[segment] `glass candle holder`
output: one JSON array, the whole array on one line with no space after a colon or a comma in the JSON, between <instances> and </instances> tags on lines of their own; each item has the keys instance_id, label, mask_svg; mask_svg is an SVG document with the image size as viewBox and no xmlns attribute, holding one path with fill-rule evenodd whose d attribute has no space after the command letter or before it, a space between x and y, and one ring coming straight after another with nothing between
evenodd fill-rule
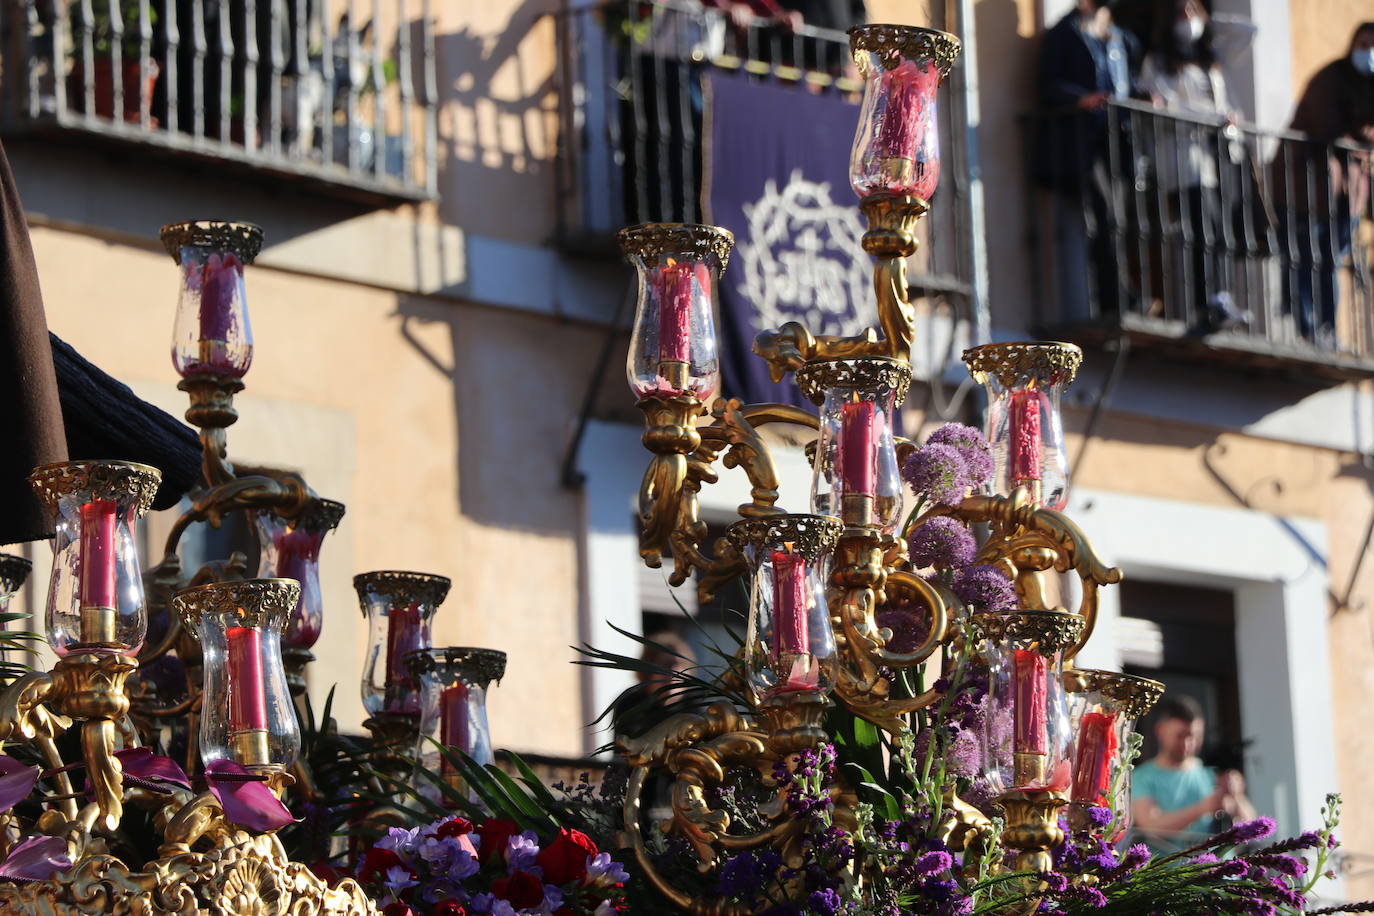
<instances>
[{"instance_id":1,"label":"glass candle holder","mask_svg":"<svg viewBox=\"0 0 1374 916\"><path fill-rule=\"evenodd\" d=\"M750 686L760 701L788 693L804 692L824 696L833 688L838 670L838 659L825 593L833 551L843 527L839 519L817 515L799 514L747 519L731 526L727 535L744 556L752 572L745 664Z\"/></svg>"},{"instance_id":2,"label":"glass candle holder","mask_svg":"<svg viewBox=\"0 0 1374 916\"><path fill-rule=\"evenodd\" d=\"M1070 720L1074 727L1072 769L1067 816L1070 827L1076 831L1091 831L1114 844L1123 838L1130 826L1132 755L1128 755L1136 722L1148 712L1163 694L1164 684L1151 679L1115 672L1086 669L1069 669L1064 672L1063 682L1068 698ZM1108 813L1106 823L1092 817L1091 808L1106 808Z\"/></svg>"},{"instance_id":3,"label":"glass candle holder","mask_svg":"<svg viewBox=\"0 0 1374 916\"><path fill-rule=\"evenodd\" d=\"M289 579L249 579L213 583L179 591L173 598L173 608L200 643L203 660L203 692L201 704L200 748L203 761L227 759L246 767L287 767L294 762L300 751L300 733L285 674L281 652L281 634L299 599L299 584Z\"/></svg>"},{"instance_id":4,"label":"glass candle holder","mask_svg":"<svg viewBox=\"0 0 1374 916\"><path fill-rule=\"evenodd\" d=\"M38 467L27 479L54 517L55 529L53 571L46 603L45 624L47 641L60 657L81 651L135 655L141 647L148 629L143 584L134 537L135 521L149 510L161 480L161 472L145 465L114 461L76 461Z\"/></svg>"},{"instance_id":5,"label":"glass candle holder","mask_svg":"<svg viewBox=\"0 0 1374 916\"><path fill-rule=\"evenodd\" d=\"M895 412L905 396L912 372L906 364L886 357L813 361L796 371L799 390L820 407L819 437L814 457L811 507L815 514L838 517L848 526L879 527L890 534L900 519L904 493L896 455L893 429Z\"/></svg>"},{"instance_id":6,"label":"glass candle holder","mask_svg":"<svg viewBox=\"0 0 1374 916\"><path fill-rule=\"evenodd\" d=\"M252 263L262 247L262 230L249 223L218 221L190 221L164 226L160 234L165 248L182 270L172 352L175 369L183 377L202 375L242 377L251 366L253 345L244 282L244 268Z\"/></svg>"},{"instance_id":7,"label":"glass candle holder","mask_svg":"<svg viewBox=\"0 0 1374 916\"><path fill-rule=\"evenodd\" d=\"M419 689L404 661L406 654L431 647L431 619L449 591L451 581L445 577L423 573L402 571L378 571L355 575L354 586L369 627L369 645L364 664L361 686L364 706L372 716L394 715L419 719L422 709Z\"/></svg>"},{"instance_id":8,"label":"glass candle holder","mask_svg":"<svg viewBox=\"0 0 1374 916\"><path fill-rule=\"evenodd\" d=\"M996 792L1048 790L1067 797L1072 781L1071 754L1073 731L1062 683L1062 653L1083 633L1083 617L1056 611L1016 611L974 614L970 619L970 632L988 669L988 706L983 735L983 773L991 788Z\"/></svg>"},{"instance_id":9,"label":"glass candle holder","mask_svg":"<svg viewBox=\"0 0 1374 916\"><path fill-rule=\"evenodd\" d=\"M974 380L987 389L986 436L993 449L996 466L994 478L999 493L1005 495L1020 486L1028 489L1035 504L1058 510L1065 506L1069 487L1068 470L1060 411L1061 394L1071 384L1083 357L1080 349L1073 344L1019 342L990 344L966 350L962 357Z\"/></svg>"},{"instance_id":10,"label":"glass candle holder","mask_svg":"<svg viewBox=\"0 0 1374 916\"><path fill-rule=\"evenodd\" d=\"M8 606L10 601L25 584L32 569L32 562L23 556L7 554L0 554L0 613L8 613Z\"/></svg>"},{"instance_id":11,"label":"glass candle holder","mask_svg":"<svg viewBox=\"0 0 1374 916\"><path fill-rule=\"evenodd\" d=\"M866 85L850 163L851 184L860 197L883 193L913 196L929 202L939 181L939 156L937 102L938 90L960 52L960 42L955 36L939 31L909 26L876 25L855 27L849 31L851 50L859 73Z\"/></svg>"},{"instance_id":12,"label":"glass candle holder","mask_svg":"<svg viewBox=\"0 0 1374 916\"><path fill-rule=\"evenodd\" d=\"M627 362L627 378L636 398L690 396L705 403L719 390L719 361L714 313L719 278L727 263L734 237L727 230L710 226L683 224L645 224L622 230L618 235L624 255L637 269L639 286L635 318Z\"/></svg>"},{"instance_id":13,"label":"glass candle holder","mask_svg":"<svg viewBox=\"0 0 1374 916\"><path fill-rule=\"evenodd\" d=\"M329 499L312 499L297 518L288 520L271 511L257 511L255 517L260 549L259 577L294 579L300 583L300 599L290 617L282 638L283 644L290 648L309 649L314 645L322 632L323 608L319 576L319 557L325 535L337 527L346 511L343 504Z\"/></svg>"},{"instance_id":14,"label":"glass candle holder","mask_svg":"<svg viewBox=\"0 0 1374 916\"><path fill-rule=\"evenodd\" d=\"M504 677L507 655L500 651L480 648L450 647L430 649L410 653L405 660L412 677L420 686L422 712L415 758L418 767L439 775L453 787L464 786L460 774L438 747L455 748L470 756L479 766L494 763L494 752L486 709L486 695L491 683ZM439 801L442 794L429 780L421 780L421 790L432 800Z\"/></svg>"}]
</instances>

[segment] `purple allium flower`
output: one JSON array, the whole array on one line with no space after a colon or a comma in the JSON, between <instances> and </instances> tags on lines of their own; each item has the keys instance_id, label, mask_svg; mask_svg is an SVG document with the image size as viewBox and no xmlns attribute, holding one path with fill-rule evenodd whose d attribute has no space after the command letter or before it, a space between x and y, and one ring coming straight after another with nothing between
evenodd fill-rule
<instances>
[{"instance_id":1,"label":"purple allium flower","mask_svg":"<svg viewBox=\"0 0 1374 916\"><path fill-rule=\"evenodd\" d=\"M892 634L885 647L891 652L910 653L923 643L929 634L929 619L924 610L911 605L890 605L876 612L875 619L879 627L890 629Z\"/></svg>"},{"instance_id":2,"label":"purple allium flower","mask_svg":"<svg viewBox=\"0 0 1374 916\"><path fill-rule=\"evenodd\" d=\"M909 541L910 559L915 568L937 567L953 569L971 564L976 553L976 544L972 534L962 522L946 516L940 516L930 519L912 531Z\"/></svg>"},{"instance_id":3,"label":"purple allium flower","mask_svg":"<svg viewBox=\"0 0 1374 916\"><path fill-rule=\"evenodd\" d=\"M1088 819L1094 827L1105 827L1112 821L1112 814L1110 809L1106 807L1096 806L1090 806L1087 810Z\"/></svg>"},{"instance_id":4,"label":"purple allium flower","mask_svg":"<svg viewBox=\"0 0 1374 916\"><path fill-rule=\"evenodd\" d=\"M807 908L816 916L835 916L839 913L842 901L837 891L832 888L823 888L810 894L807 901Z\"/></svg>"},{"instance_id":5,"label":"purple allium flower","mask_svg":"<svg viewBox=\"0 0 1374 916\"><path fill-rule=\"evenodd\" d=\"M989 565L978 565L964 568L955 573L952 589L958 598L974 613L997 612L1014 608L1017 602L1015 589L1010 579L997 568Z\"/></svg>"},{"instance_id":6,"label":"purple allium flower","mask_svg":"<svg viewBox=\"0 0 1374 916\"><path fill-rule=\"evenodd\" d=\"M914 871L920 875L937 875L950 869L953 865L953 857L946 851L932 851L920 856L914 863Z\"/></svg>"},{"instance_id":7,"label":"purple allium flower","mask_svg":"<svg viewBox=\"0 0 1374 916\"><path fill-rule=\"evenodd\" d=\"M980 431L973 427L957 423L947 423L934 431L926 441L927 445L934 444L949 445L958 449L964 457L966 470L971 486L977 488L991 480L995 469L995 463L990 446Z\"/></svg>"},{"instance_id":8,"label":"purple allium flower","mask_svg":"<svg viewBox=\"0 0 1374 916\"><path fill-rule=\"evenodd\" d=\"M941 444L927 445L917 450L906 459L902 470L904 478L918 495L924 495L937 505L956 506L963 500L970 486L965 460L960 450L953 446Z\"/></svg>"}]
</instances>

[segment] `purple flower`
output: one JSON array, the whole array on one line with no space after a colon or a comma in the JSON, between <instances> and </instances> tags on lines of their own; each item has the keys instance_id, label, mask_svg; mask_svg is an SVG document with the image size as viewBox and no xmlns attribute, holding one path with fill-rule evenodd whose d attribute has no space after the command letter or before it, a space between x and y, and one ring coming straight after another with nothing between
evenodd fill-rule
<instances>
[{"instance_id":1,"label":"purple flower","mask_svg":"<svg viewBox=\"0 0 1374 916\"><path fill-rule=\"evenodd\" d=\"M1010 579L997 568L989 565L980 565L965 568L956 572L952 585L955 595L974 613L998 612L1014 608L1018 602L1015 589Z\"/></svg>"},{"instance_id":2,"label":"purple flower","mask_svg":"<svg viewBox=\"0 0 1374 916\"><path fill-rule=\"evenodd\" d=\"M540 851L537 836L533 830L526 830L520 834L509 838L507 845L506 859L508 872L527 871L534 867Z\"/></svg>"},{"instance_id":3,"label":"purple flower","mask_svg":"<svg viewBox=\"0 0 1374 916\"><path fill-rule=\"evenodd\" d=\"M1217 856L1213 853L1209 852L1205 852L1189 860L1191 864L1214 864L1219 861Z\"/></svg>"},{"instance_id":4,"label":"purple flower","mask_svg":"<svg viewBox=\"0 0 1374 916\"><path fill-rule=\"evenodd\" d=\"M36 766L26 766L15 758L5 755L0 755L0 812L8 811L28 796L39 777L41 770Z\"/></svg>"},{"instance_id":5,"label":"purple flower","mask_svg":"<svg viewBox=\"0 0 1374 916\"><path fill-rule=\"evenodd\" d=\"M190 781L180 766L171 758L154 754L148 747L135 747L114 752L123 770L125 781L132 785L138 785L160 793L171 794L171 787L177 787L188 791L192 789Z\"/></svg>"},{"instance_id":6,"label":"purple flower","mask_svg":"<svg viewBox=\"0 0 1374 916\"><path fill-rule=\"evenodd\" d=\"M964 897L956 900L947 901L938 907L935 912L936 916L969 916L973 911L973 899Z\"/></svg>"},{"instance_id":7,"label":"purple flower","mask_svg":"<svg viewBox=\"0 0 1374 916\"><path fill-rule=\"evenodd\" d=\"M976 544L972 534L962 522L946 516L941 516L930 519L912 531L909 541L910 558L913 566L919 569L931 566L952 569L972 564L976 551Z\"/></svg>"},{"instance_id":8,"label":"purple flower","mask_svg":"<svg viewBox=\"0 0 1374 916\"><path fill-rule=\"evenodd\" d=\"M953 864L953 858L948 852L940 851L931 851L917 858L914 864L914 871L919 875L935 875L949 870Z\"/></svg>"},{"instance_id":9,"label":"purple flower","mask_svg":"<svg viewBox=\"0 0 1374 916\"><path fill-rule=\"evenodd\" d=\"M589 858L587 865L587 883L594 885L606 885L623 884L629 880L629 876L621 864L613 859L610 853L603 852Z\"/></svg>"},{"instance_id":10,"label":"purple flower","mask_svg":"<svg viewBox=\"0 0 1374 916\"><path fill-rule=\"evenodd\" d=\"M73 863L69 857L67 843L60 838L47 836L33 836L22 839L12 847L0 866L0 879L41 881L50 879L55 872L63 872L71 868Z\"/></svg>"},{"instance_id":11,"label":"purple flower","mask_svg":"<svg viewBox=\"0 0 1374 916\"><path fill-rule=\"evenodd\" d=\"M403 856L409 854L413 854L417 847L424 827L408 828L390 827L386 835L376 843L376 849L389 850Z\"/></svg>"},{"instance_id":12,"label":"purple flower","mask_svg":"<svg viewBox=\"0 0 1374 916\"><path fill-rule=\"evenodd\" d=\"M235 762L223 758L206 762L204 769L207 783L219 802L228 820L253 832L265 833L277 830L296 820L263 780Z\"/></svg>"},{"instance_id":13,"label":"purple flower","mask_svg":"<svg viewBox=\"0 0 1374 916\"><path fill-rule=\"evenodd\" d=\"M1065 876L1057 872L1045 872L1040 875L1041 880L1045 883L1047 891L1051 893L1062 893L1068 886L1068 881Z\"/></svg>"},{"instance_id":14,"label":"purple flower","mask_svg":"<svg viewBox=\"0 0 1374 916\"><path fill-rule=\"evenodd\" d=\"M1085 901L1092 907L1100 908L1107 906L1107 898L1101 891L1094 887L1079 885L1070 885L1059 895L1065 898Z\"/></svg>"},{"instance_id":15,"label":"purple flower","mask_svg":"<svg viewBox=\"0 0 1374 916\"><path fill-rule=\"evenodd\" d=\"M767 882L774 879L782 865L781 857L771 851L757 852L746 851L733 856L725 862L721 869L718 880L718 889L721 894L730 897L750 900L762 889Z\"/></svg>"},{"instance_id":16,"label":"purple flower","mask_svg":"<svg viewBox=\"0 0 1374 916\"><path fill-rule=\"evenodd\" d=\"M1253 865L1258 865L1291 877L1298 877L1306 873L1308 869L1306 862L1292 856L1277 854L1262 854L1247 855L1247 860Z\"/></svg>"},{"instance_id":17,"label":"purple flower","mask_svg":"<svg viewBox=\"0 0 1374 916\"><path fill-rule=\"evenodd\" d=\"M1275 827L1275 822L1271 817L1263 816L1253 820L1240 823L1219 835L1211 842L1211 846L1236 845L1267 837L1273 834Z\"/></svg>"},{"instance_id":18,"label":"purple flower","mask_svg":"<svg viewBox=\"0 0 1374 916\"><path fill-rule=\"evenodd\" d=\"M991 480L995 469L995 464L991 448L981 432L973 427L957 423L948 423L935 430L927 440L926 445L937 444L953 446L960 451L964 459L966 471L971 487L978 488Z\"/></svg>"},{"instance_id":19,"label":"purple flower","mask_svg":"<svg viewBox=\"0 0 1374 916\"><path fill-rule=\"evenodd\" d=\"M923 446L908 457L903 466L903 477L918 495L924 495L937 505L956 506L962 501L971 485L962 452L953 445L936 444Z\"/></svg>"},{"instance_id":20,"label":"purple flower","mask_svg":"<svg viewBox=\"0 0 1374 916\"><path fill-rule=\"evenodd\" d=\"M878 626L892 631L892 635L884 647L889 651L899 653L910 653L923 643L929 634L929 620L926 612L911 605L892 605L879 610L874 617Z\"/></svg>"},{"instance_id":21,"label":"purple flower","mask_svg":"<svg viewBox=\"0 0 1374 916\"><path fill-rule=\"evenodd\" d=\"M1243 859L1235 859L1224 862L1220 866L1213 870L1212 874L1219 878L1228 879L1240 879L1244 878L1248 875L1250 870L1248 865Z\"/></svg>"},{"instance_id":22,"label":"purple flower","mask_svg":"<svg viewBox=\"0 0 1374 916\"><path fill-rule=\"evenodd\" d=\"M842 901L837 891L832 888L824 888L810 894L807 901L808 910L816 916L838 916Z\"/></svg>"},{"instance_id":23,"label":"purple flower","mask_svg":"<svg viewBox=\"0 0 1374 916\"><path fill-rule=\"evenodd\" d=\"M1138 843L1130 847L1122 858L1120 864L1114 871L1113 878L1117 878L1135 871L1144 865L1149 860L1151 853L1146 844Z\"/></svg>"},{"instance_id":24,"label":"purple flower","mask_svg":"<svg viewBox=\"0 0 1374 916\"><path fill-rule=\"evenodd\" d=\"M1112 821L1112 814L1109 808L1097 806L1090 806L1087 810L1089 820L1094 827L1105 827Z\"/></svg>"},{"instance_id":25,"label":"purple flower","mask_svg":"<svg viewBox=\"0 0 1374 916\"><path fill-rule=\"evenodd\" d=\"M398 866L393 866L386 871L383 877L383 882L393 895L398 896L403 892L418 883L415 877L405 868Z\"/></svg>"}]
</instances>

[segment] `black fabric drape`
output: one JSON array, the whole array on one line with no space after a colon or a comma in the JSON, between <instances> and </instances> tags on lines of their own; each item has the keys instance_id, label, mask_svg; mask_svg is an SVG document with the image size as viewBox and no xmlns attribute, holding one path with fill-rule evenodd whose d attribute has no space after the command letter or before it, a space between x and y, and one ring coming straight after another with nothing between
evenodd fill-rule
<instances>
[{"instance_id":1,"label":"black fabric drape","mask_svg":"<svg viewBox=\"0 0 1374 916\"><path fill-rule=\"evenodd\" d=\"M66 460L67 454L59 396L36 267L22 205L4 150L0 145L0 422L4 427L6 446L0 450L0 543L12 543L52 536L52 522L25 480L34 466Z\"/></svg>"},{"instance_id":2,"label":"black fabric drape","mask_svg":"<svg viewBox=\"0 0 1374 916\"><path fill-rule=\"evenodd\" d=\"M188 425L143 400L127 386L92 364L56 335L50 335L68 451L71 459L116 459L152 465L162 471L163 478L152 507L164 509L175 505L181 496L196 485L200 477L201 455L198 436Z\"/></svg>"}]
</instances>

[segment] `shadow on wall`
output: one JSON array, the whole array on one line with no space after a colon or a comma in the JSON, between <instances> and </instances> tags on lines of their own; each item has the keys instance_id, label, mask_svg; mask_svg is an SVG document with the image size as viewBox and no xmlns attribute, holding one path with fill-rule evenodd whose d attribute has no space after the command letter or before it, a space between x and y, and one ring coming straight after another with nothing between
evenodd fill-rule
<instances>
[{"instance_id":1,"label":"shadow on wall","mask_svg":"<svg viewBox=\"0 0 1374 916\"><path fill-rule=\"evenodd\" d=\"M506 310L456 309L421 297L403 296L397 302L398 333L451 385L457 437L454 459L458 481L457 508L463 516L481 525L532 532L555 539L575 539L579 523L578 493L561 486L561 463L601 341L601 332ZM415 331L436 321L449 326L452 357L428 349Z\"/></svg>"},{"instance_id":2,"label":"shadow on wall","mask_svg":"<svg viewBox=\"0 0 1374 916\"><path fill-rule=\"evenodd\" d=\"M439 140L444 149L439 158L439 185L444 222L461 225L467 233L537 244L553 233L554 160L557 131L557 100L555 86L555 24L548 0L525 0L514 8L503 28L482 35L467 29L436 36L439 101Z\"/></svg>"}]
</instances>

